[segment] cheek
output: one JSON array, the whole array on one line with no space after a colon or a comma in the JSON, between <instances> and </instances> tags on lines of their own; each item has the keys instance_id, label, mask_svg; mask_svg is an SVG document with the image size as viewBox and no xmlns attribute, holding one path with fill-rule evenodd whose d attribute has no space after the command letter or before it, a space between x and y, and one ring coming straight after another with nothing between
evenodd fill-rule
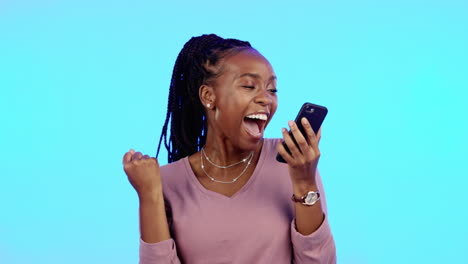
<instances>
[{"instance_id":1,"label":"cheek","mask_svg":"<svg viewBox=\"0 0 468 264\"><path fill-rule=\"evenodd\" d=\"M247 105L249 104L249 102L250 98L247 96L240 93L228 93L230 94L225 94L220 102L219 101L221 110L223 110L223 114L232 114L237 112L237 113L241 110Z\"/></svg>"},{"instance_id":2,"label":"cheek","mask_svg":"<svg viewBox=\"0 0 468 264\"><path fill-rule=\"evenodd\" d=\"M276 112L278 105L278 100L276 96L272 99L272 104L271 111L272 113Z\"/></svg>"},{"instance_id":3,"label":"cheek","mask_svg":"<svg viewBox=\"0 0 468 264\"><path fill-rule=\"evenodd\" d=\"M215 115L215 120L225 129L231 131L235 131L243 121L243 113L245 109L248 104L244 103L239 97L233 97L228 99L224 99L221 106L216 110Z\"/></svg>"}]
</instances>

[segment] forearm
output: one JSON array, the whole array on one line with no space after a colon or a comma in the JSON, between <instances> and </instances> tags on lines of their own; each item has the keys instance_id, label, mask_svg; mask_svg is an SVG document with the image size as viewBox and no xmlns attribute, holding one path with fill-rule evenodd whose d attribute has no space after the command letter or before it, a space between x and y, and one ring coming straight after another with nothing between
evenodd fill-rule
<instances>
[{"instance_id":1,"label":"forearm","mask_svg":"<svg viewBox=\"0 0 468 264\"><path fill-rule=\"evenodd\" d=\"M150 196L140 197L140 206L139 210L140 216L140 228L141 238L144 242L149 243L155 243L166 240L171 239L170 235L168 223L165 210L164 198L163 197L162 192Z\"/></svg>"},{"instance_id":2,"label":"forearm","mask_svg":"<svg viewBox=\"0 0 468 264\"><path fill-rule=\"evenodd\" d=\"M295 203L295 222L297 231L303 235L308 235L312 233L318 229L322 223L324 219L324 215L322 206L320 200L315 203L315 204L310 206L304 205L298 202ZM318 189L317 184L297 184L293 186L293 192L296 197L300 197L309 191L317 191Z\"/></svg>"}]
</instances>

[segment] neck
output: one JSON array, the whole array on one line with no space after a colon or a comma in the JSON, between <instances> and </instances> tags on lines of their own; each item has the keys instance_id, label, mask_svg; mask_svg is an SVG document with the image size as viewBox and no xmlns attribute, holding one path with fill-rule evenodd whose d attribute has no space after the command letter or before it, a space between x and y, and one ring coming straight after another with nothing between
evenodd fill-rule
<instances>
[{"instance_id":1,"label":"neck","mask_svg":"<svg viewBox=\"0 0 468 264\"><path fill-rule=\"evenodd\" d=\"M252 145L248 147L241 147L237 146L231 142L227 138L215 137L210 137L210 134L208 132L206 143L204 147L206 154L212 162L221 165L227 165L235 163L240 161L246 158L253 152L255 157L259 153L263 143L263 140L261 140L256 144Z\"/></svg>"}]
</instances>

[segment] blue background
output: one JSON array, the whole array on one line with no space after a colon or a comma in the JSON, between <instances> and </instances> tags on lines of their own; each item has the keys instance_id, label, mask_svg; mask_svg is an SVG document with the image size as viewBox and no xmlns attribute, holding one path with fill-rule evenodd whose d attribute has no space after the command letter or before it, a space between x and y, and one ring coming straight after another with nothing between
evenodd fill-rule
<instances>
[{"instance_id":1,"label":"blue background","mask_svg":"<svg viewBox=\"0 0 468 264\"><path fill-rule=\"evenodd\" d=\"M247 40L270 60L278 76L279 108L265 135L279 138L281 128L294 118L301 104L308 101L327 106L329 114L323 126L320 167L327 193L330 221L336 241L339 263L468 263L467 163L468 107L468 2L452 0L438 1L319 1L315 0L279 1L115 1L1 0L0 5L0 250L0 263L136 263L138 258L138 200L122 169L121 157L130 147L154 156L165 114L170 77L177 54L190 37L207 32ZM162 165L166 163L166 152L160 155Z\"/></svg>"}]
</instances>

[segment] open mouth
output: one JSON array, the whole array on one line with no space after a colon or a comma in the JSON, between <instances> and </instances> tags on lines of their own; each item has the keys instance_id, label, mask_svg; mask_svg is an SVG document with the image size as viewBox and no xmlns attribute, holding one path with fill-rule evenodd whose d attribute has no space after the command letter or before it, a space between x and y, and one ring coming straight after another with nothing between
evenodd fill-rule
<instances>
[{"instance_id":1,"label":"open mouth","mask_svg":"<svg viewBox=\"0 0 468 264\"><path fill-rule=\"evenodd\" d=\"M262 137L268 116L266 113L261 113L257 114L253 114L247 115L244 119L244 125L248 133L255 137Z\"/></svg>"}]
</instances>

